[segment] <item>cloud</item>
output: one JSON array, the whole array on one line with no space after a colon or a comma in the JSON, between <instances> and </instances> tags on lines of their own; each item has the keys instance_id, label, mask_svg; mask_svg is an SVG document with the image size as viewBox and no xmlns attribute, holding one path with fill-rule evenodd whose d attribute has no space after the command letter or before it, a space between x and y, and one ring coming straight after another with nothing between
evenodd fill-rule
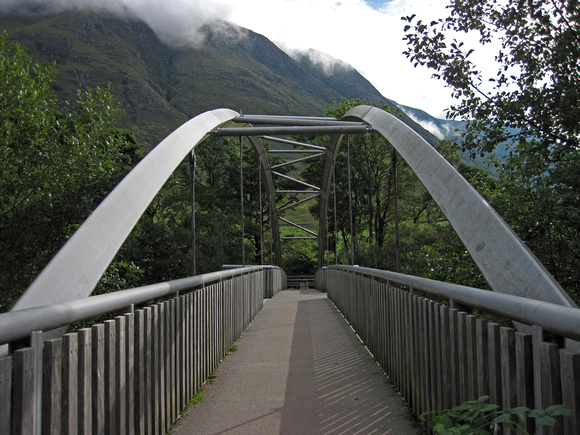
<instances>
[{"instance_id":1,"label":"cloud","mask_svg":"<svg viewBox=\"0 0 580 435\"><path fill-rule=\"evenodd\" d=\"M147 22L165 42L179 45L191 42L200 42L199 28L207 23L218 26L216 19L229 21L265 36L292 55L297 50L327 53L331 58L341 59L355 68L369 80L384 96L405 105L420 108L439 118L451 103L450 92L442 83L431 78L431 72L421 68L415 69L401 53L405 50L402 16L416 13L425 21L448 15L445 10L446 0L396 0L381 2L371 1L372 7L362 0L238 0L125 0L1 0L0 13L9 11L50 12L82 8L95 9L105 9L120 14L131 14ZM333 68L336 64L319 56L313 60Z\"/></svg>"}]
</instances>

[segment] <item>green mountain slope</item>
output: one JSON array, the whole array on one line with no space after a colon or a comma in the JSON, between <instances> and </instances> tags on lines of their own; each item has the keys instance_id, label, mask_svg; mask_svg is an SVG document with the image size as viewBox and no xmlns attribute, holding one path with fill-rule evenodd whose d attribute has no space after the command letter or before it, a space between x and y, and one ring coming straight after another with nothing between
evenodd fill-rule
<instances>
[{"instance_id":1,"label":"green mountain slope","mask_svg":"<svg viewBox=\"0 0 580 435\"><path fill-rule=\"evenodd\" d=\"M292 58L265 37L229 23L219 22L202 28L205 39L202 45L179 47L171 47L163 43L145 22L104 12L74 11L51 16L31 17L0 16L0 31L8 31L10 37L23 43L38 60L44 63L56 62L61 74L54 86L64 98L74 98L75 89L112 85L114 94L120 99L127 114L123 125L136 132L139 139L152 147L189 118L208 110L225 107L245 113L324 116L331 99L358 98L377 104L397 105L383 96L353 68L337 68L330 75L305 55ZM438 139L407 116L401 118L431 143Z\"/></svg>"}]
</instances>

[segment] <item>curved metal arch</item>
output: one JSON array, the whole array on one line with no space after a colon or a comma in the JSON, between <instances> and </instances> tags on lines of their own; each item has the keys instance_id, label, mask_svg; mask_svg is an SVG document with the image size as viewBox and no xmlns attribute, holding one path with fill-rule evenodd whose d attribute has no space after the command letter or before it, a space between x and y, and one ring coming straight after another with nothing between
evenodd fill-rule
<instances>
[{"instance_id":1,"label":"curved metal arch","mask_svg":"<svg viewBox=\"0 0 580 435\"><path fill-rule=\"evenodd\" d=\"M498 292L521 296L572 307L576 306L569 296L554 279L534 255L488 203L479 194L440 154L413 130L397 118L379 108L368 106L358 106L348 111L342 119L365 121L395 147L432 196L459 236L493 290ZM330 185L331 171L339 149L333 149L331 154L334 161L326 163L323 181L325 190L321 197L327 202ZM341 141L337 140L336 148Z\"/></svg>"},{"instance_id":2,"label":"curved metal arch","mask_svg":"<svg viewBox=\"0 0 580 435\"><path fill-rule=\"evenodd\" d=\"M216 128L227 124L240 114L228 109L219 109L203 113L186 122L163 140L113 189L55 256L11 309L17 310L83 298L90 295L98 281L133 228L151 201L180 163L188 154Z\"/></svg>"}]
</instances>

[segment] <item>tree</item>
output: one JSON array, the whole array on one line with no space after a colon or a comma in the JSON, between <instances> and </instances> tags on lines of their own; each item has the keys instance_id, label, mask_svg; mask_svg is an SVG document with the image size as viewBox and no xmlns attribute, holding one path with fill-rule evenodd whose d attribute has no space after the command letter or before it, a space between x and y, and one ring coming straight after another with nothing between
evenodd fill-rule
<instances>
[{"instance_id":1,"label":"tree","mask_svg":"<svg viewBox=\"0 0 580 435\"><path fill-rule=\"evenodd\" d=\"M50 85L56 74L56 66L40 66L18 43L10 42L5 34L0 37L0 191L2 198L0 205L0 279L1 311L6 311L79 225L134 164L139 157L139 148L132 133L117 128L116 124L123 113L107 88L80 92L76 102L60 102Z\"/></svg>"},{"instance_id":2,"label":"tree","mask_svg":"<svg viewBox=\"0 0 580 435\"><path fill-rule=\"evenodd\" d=\"M408 49L405 53L415 65L427 66L451 88L458 103L449 108L447 116L453 118L460 117L469 121L463 139L462 147L476 153L492 152L500 142L508 146L509 154L505 160L493 162L498 166L499 180L489 199L492 204L531 248L560 283L572 294L579 292L580 245L577 230L580 226L580 147L580 104L580 14L577 0L552 0L548 1L526 0L501 2L497 1L453 0L450 5L450 16L426 24L414 16L404 18ZM498 48L495 57L495 69L491 77L475 60L483 46ZM472 46L467 45L468 34L476 34L478 42Z\"/></svg>"},{"instance_id":3,"label":"tree","mask_svg":"<svg viewBox=\"0 0 580 435\"><path fill-rule=\"evenodd\" d=\"M452 0L450 6L450 16L427 24L415 19L415 15L404 18L408 49L405 53L415 65L424 65L434 70L434 77L444 80L460 103L448 108L448 117L453 118L460 117L471 120L465 138L465 147L484 151L492 151L496 144L511 139L527 141L532 136L536 138L535 146L543 148L555 147L561 151L578 149L580 137L580 107L579 103L580 91L580 16L577 0L523 0L502 2L495 0ZM474 59L485 46L497 47L495 58L497 67L492 76L488 76L489 72L476 64ZM460 39L467 39L475 34L480 44L472 47ZM485 59L485 67L489 68L489 59Z\"/></svg>"}]
</instances>

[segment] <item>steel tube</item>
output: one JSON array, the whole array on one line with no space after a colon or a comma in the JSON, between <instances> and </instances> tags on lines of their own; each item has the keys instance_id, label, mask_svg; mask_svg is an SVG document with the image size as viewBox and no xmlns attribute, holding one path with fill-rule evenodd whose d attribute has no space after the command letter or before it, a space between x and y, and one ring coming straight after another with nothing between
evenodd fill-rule
<instances>
[{"instance_id":1,"label":"steel tube","mask_svg":"<svg viewBox=\"0 0 580 435\"><path fill-rule=\"evenodd\" d=\"M275 137L267 136L263 136L262 139L264 140L271 141L279 143L287 144L295 146L301 146L312 149L317 150L323 151L327 151L327 148L317 145L308 144L300 142L293 141L288 139L284 139ZM290 150L293 151L301 151L299 150ZM308 151L303 151L306 152Z\"/></svg>"},{"instance_id":2,"label":"steel tube","mask_svg":"<svg viewBox=\"0 0 580 435\"><path fill-rule=\"evenodd\" d=\"M320 157L325 155L322 153L318 153L309 156L290 161L282 163L277 165L271 166L271 169L276 169L282 167L309 160Z\"/></svg>"},{"instance_id":3,"label":"steel tube","mask_svg":"<svg viewBox=\"0 0 580 435\"><path fill-rule=\"evenodd\" d=\"M234 118L234 122L264 125L291 126L358 126L367 127L367 123L352 121L341 121L334 118L289 117L281 116L244 115L243 115Z\"/></svg>"},{"instance_id":4,"label":"steel tube","mask_svg":"<svg viewBox=\"0 0 580 435\"><path fill-rule=\"evenodd\" d=\"M26 338L34 331L48 331L103 314L117 311L133 304L139 304L217 281L221 279L231 278L240 275L273 268L272 266L253 266L240 269L220 271L151 285L117 292L89 297L61 303L30 308L0 314L0 344L10 343Z\"/></svg>"},{"instance_id":5,"label":"steel tube","mask_svg":"<svg viewBox=\"0 0 580 435\"><path fill-rule=\"evenodd\" d=\"M371 129L366 126L284 126L282 127L256 127L234 128L219 128L213 131L211 134L219 137L226 136L252 136L275 135L314 135L337 134L367 134Z\"/></svg>"}]
</instances>

